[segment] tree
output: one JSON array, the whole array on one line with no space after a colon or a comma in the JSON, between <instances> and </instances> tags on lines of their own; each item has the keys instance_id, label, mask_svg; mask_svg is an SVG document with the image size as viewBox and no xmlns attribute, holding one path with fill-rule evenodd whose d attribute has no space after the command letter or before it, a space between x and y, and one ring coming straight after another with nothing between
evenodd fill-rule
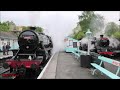
<instances>
[{"instance_id":1,"label":"tree","mask_svg":"<svg viewBox=\"0 0 120 90\"><path fill-rule=\"evenodd\" d=\"M74 35L73 38L78 40L82 39L85 35L82 31L80 31Z\"/></svg>"},{"instance_id":2,"label":"tree","mask_svg":"<svg viewBox=\"0 0 120 90\"><path fill-rule=\"evenodd\" d=\"M79 18L79 23L81 27L83 32L86 33L89 28L94 34L99 31L103 29L104 25L104 20L103 16L99 15L100 14L95 14L94 11L85 11L81 14L83 15L78 16Z\"/></svg>"},{"instance_id":3,"label":"tree","mask_svg":"<svg viewBox=\"0 0 120 90\"><path fill-rule=\"evenodd\" d=\"M103 30L104 26L104 17L98 14L95 14L94 11L83 11L82 15L80 15L78 16L79 20L78 24L76 28L74 28L73 32L73 36L72 34L73 38L78 39L80 39L84 37L86 32L87 32L88 29L90 29L93 33L94 34L98 32Z\"/></svg>"},{"instance_id":4,"label":"tree","mask_svg":"<svg viewBox=\"0 0 120 90\"><path fill-rule=\"evenodd\" d=\"M34 31L39 32L43 32L43 28L40 27L36 27L36 30ZM27 30L29 30L31 26L23 26L22 29L22 31Z\"/></svg>"},{"instance_id":5,"label":"tree","mask_svg":"<svg viewBox=\"0 0 120 90\"><path fill-rule=\"evenodd\" d=\"M0 24L0 31L9 31L9 25L5 22L4 22Z\"/></svg>"},{"instance_id":6,"label":"tree","mask_svg":"<svg viewBox=\"0 0 120 90\"><path fill-rule=\"evenodd\" d=\"M10 22L9 23L9 30L11 31L16 29L16 26L14 22L12 21Z\"/></svg>"},{"instance_id":7,"label":"tree","mask_svg":"<svg viewBox=\"0 0 120 90\"><path fill-rule=\"evenodd\" d=\"M119 31L119 27L116 23L112 22L109 22L106 27L105 30L105 34L110 37L113 35L115 35L116 38L116 35L119 35L117 33L115 34L114 33Z\"/></svg>"},{"instance_id":8,"label":"tree","mask_svg":"<svg viewBox=\"0 0 120 90\"><path fill-rule=\"evenodd\" d=\"M84 34L81 30L81 28L79 24L77 24L77 26L73 29L73 33L72 36L71 34L72 38L76 39L80 39L84 37Z\"/></svg>"},{"instance_id":9,"label":"tree","mask_svg":"<svg viewBox=\"0 0 120 90\"><path fill-rule=\"evenodd\" d=\"M11 21L7 21L5 22L1 22L0 25L0 31L11 31L17 28L16 27L16 26L14 22L13 21L9 22Z\"/></svg>"},{"instance_id":10,"label":"tree","mask_svg":"<svg viewBox=\"0 0 120 90\"><path fill-rule=\"evenodd\" d=\"M91 19L89 26L90 30L94 33L92 34L96 34L98 32L102 32L102 31L104 27L104 17L98 14L94 14L94 15Z\"/></svg>"},{"instance_id":11,"label":"tree","mask_svg":"<svg viewBox=\"0 0 120 90\"><path fill-rule=\"evenodd\" d=\"M94 15L94 12L92 11L85 11L81 14L83 15L78 16L79 20L79 25L80 25L83 32L85 33L89 27L90 21L91 23L91 19Z\"/></svg>"},{"instance_id":12,"label":"tree","mask_svg":"<svg viewBox=\"0 0 120 90\"><path fill-rule=\"evenodd\" d=\"M36 31L39 32L43 32L43 28L39 27L36 27Z\"/></svg>"},{"instance_id":13,"label":"tree","mask_svg":"<svg viewBox=\"0 0 120 90\"><path fill-rule=\"evenodd\" d=\"M30 29L29 28L29 26L22 26L22 31Z\"/></svg>"}]
</instances>

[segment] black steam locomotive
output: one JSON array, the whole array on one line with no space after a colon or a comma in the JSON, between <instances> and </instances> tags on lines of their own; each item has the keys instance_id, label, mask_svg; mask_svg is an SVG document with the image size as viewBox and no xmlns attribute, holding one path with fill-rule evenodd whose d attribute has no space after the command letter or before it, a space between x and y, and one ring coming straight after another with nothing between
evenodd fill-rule
<instances>
[{"instance_id":1,"label":"black steam locomotive","mask_svg":"<svg viewBox=\"0 0 120 90\"><path fill-rule=\"evenodd\" d=\"M104 35L100 35L100 37L98 40L95 36L94 38L91 42L92 45L93 43L94 47L94 48L89 51L94 52L104 56L115 56L116 54L109 45L110 43L109 39L105 37L102 36ZM87 47L88 49L87 44L83 44L85 45L82 45L81 50L87 51Z\"/></svg>"},{"instance_id":2,"label":"black steam locomotive","mask_svg":"<svg viewBox=\"0 0 120 90\"><path fill-rule=\"evenodd\" d=\"M20 56L21 57L16 57L15 55L15 59L19 58L28 58L28 55L32 55L32 59L35 59L39 57L37 56L43 56L43 61L47 60L51 55L52 47L53 49L53 44L50 36L46 35L42 33L38 33L34 31L34 29L32 30L26 30L21 33L18 38L18 42L20 50L19 49L19 54L16 54ZM24 56L23 57L20 55L23 55L24 53Z\"/></svg>"},{"instance_id":3,"label":"black steam locomotive","mask_svg":"<svg viewBox=\"0 0 120 90\"><path fill-rule=\"evenodd\" d=\"M43 66L49 59L51 57L53 45L52 40L50 36L46 35L43 33L38 33L35 31L35 27L31 27L30 30L26 30L20 33L19 38L18 36L19 51L18 49L16 53L15 51L17 50L13 50L14 54L13 58L9 60L6 60L6 61L3 65L4 68L6 68L10 67L10 72L15 72L19 75L25 76L24 75L26 74L26 70L31 69L29 70L33 70L30 72L35 72L35 73L39 71L40 69L41 71L41 66Z\"/></svg>"}]
</instances>

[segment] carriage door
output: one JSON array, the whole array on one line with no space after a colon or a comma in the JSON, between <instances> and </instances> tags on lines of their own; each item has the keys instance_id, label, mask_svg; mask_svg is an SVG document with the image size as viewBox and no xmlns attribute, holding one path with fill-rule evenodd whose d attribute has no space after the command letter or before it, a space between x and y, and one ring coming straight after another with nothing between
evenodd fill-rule
<instances>
[{"instance_id":1,"label":"carriage door","mask_svg":"<svg viewBox=\"0 0 120 90\"><path fill-rule=\"evenodd\" d=\"M73 48L77 48L77 42L73 42Z\"/></svg>"}]
</instances>

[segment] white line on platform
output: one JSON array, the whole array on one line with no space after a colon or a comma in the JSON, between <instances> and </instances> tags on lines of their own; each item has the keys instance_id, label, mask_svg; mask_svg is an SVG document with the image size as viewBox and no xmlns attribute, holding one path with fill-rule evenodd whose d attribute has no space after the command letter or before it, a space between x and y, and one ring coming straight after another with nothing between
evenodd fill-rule
<instances>
[{"instance_id":1,"label":"white line on platform","mask_svg":"<svg viewBox=\"0 0 120 90\"><path fill-rule=\"evenodd\" d=\"M52 59L55 54L56 53L54 53L44 68L40 74L37 79L41 79L43 75L43 74L48 66Z\"/></svg>"},{"instance_id":2,"label":"white line on platform","mask_svg":"<svg viewBox=\"0 0 120 90\"><path fill-rule=\"evenodd\" d=\"M6 55L8 56L4 56L0 57L0 59L11 57L13 56L11 55Z\"/></svg>"}]
</instances>

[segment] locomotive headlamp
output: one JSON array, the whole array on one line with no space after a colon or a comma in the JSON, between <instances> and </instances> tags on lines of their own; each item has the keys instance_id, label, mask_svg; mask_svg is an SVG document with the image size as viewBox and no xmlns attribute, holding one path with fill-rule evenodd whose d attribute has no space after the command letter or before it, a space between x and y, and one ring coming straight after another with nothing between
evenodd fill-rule
<instances>
[{"instance_id":1,"label":"locomotive headlamp","mask_svg":"<svg viewBox=\"0 0 120 90\"><path fill-rule=\"evenodd\" d=\"M30 46L26 46L27 50L29 47Z\"/></svg>"},{"instance_id":2,"label":"locomotive headlamp","mask_svg":"<svg viewBox=\"0 0 120 90\"><path fill-rule=\"evenodd\" d=\"M88 39L88 54L89 56L90 48L90 38L92 38L92 33L89 28L88 31L87 30L86 35Z\"/></svg>"}]
</instances>

